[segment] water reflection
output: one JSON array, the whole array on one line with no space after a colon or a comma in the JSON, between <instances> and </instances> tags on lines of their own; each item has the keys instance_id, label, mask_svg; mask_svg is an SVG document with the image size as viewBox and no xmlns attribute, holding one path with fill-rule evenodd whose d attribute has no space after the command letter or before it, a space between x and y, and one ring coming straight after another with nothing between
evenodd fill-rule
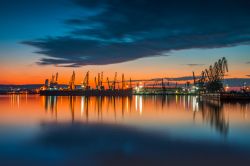
<instances>
[{"instance_id":1,"label":"water reflection","mask_svg":"<svg viewBox=\"0 0 250 166\"><path fill-rule=\"evenodd\" d=\"M69 100L70 102L69 101L70 105L70 109L72 122L73 124L75 117L75 100L76 96L69 96Z\"/></svg>"},{"instance_id":2,"label":"water reflection","mask_svg":"<svg viewBox=\"0 0 250 166\"><path fill-rule=\"evenodd\" d=\"M24 161L44 162L43 165L52 158L56 161L60 162L62 158L70 161L67 165L76 165L69 163L73 161L81 165L87 161L100 161L101 165L109 159L119 158L115 165L122 165L121 156L133 162L124 164L126 165L147 165L149 158L153 164L162 165L163 160L168 166L174 159L182 165L194 165L205 165L203 164L212 165L221 164L228 165L237 163L243 165L238 161L249 161L249 153L245 152L250 150L250 134L249 130L250 124L250 117L248 116L250 109L250 103L228 102L204 101L196 96L149 96L115 97L54 96L22 95L9 95L7 96L0 96L0 103L1 107L0 116L0 132L1 136L0 141L0 159L7 159L1 156L6 155L10 162L25 159ZM134 159L138 159L143 162L138 164ZM213 163L208 163L208 161L216 161ZM105 165L112 165L110 162ZM22 165L31 165L26 163ZM60 165L56 163L52 165Z\"/></svg>"},{"instance_id":3,"label":"water reflection","mask_svg":"<svg viewBox=\"0 0 250 166\"><path fill-rule=\"evenodd\" d=\"M12 94L10 96L10 101L11 107L17 106L18 109L20 105L20 95L16 95Z\"/></svg>"},{"instance_id":4,"label":"water reflection","mask_svg":"<svg viewBox=\"0 0 250 166\"><path fill-rule=\"evenodd\" d=\"M226 118L223 109L223 103L218 101L200 101L202 102L197 102L197 104L200 103L200 109L202 113L202 117L204 122L206 122L210 124L212 128L215 128L216 130L217 131L224 136L228 136L227 135L229 131L229 119ZM195 106L197 106L196 104Z\"/></svg>"},{"instance_id":5,"label":"water reflection","mask_svg":"<svg viewBox=\"0 0 250 166\"><path fill-rule=\"evenodd\" d=\"M225 137L227 137L231 127L235 126L236 124L249 125L250 119L248 115L250 108L250 102L231 102L205 101L202 100L197 96L139 96L141 95L130 97L97 97L75 96L42 96L12 95L2 97L0 101L4 111L6 109L6 115L2 110L0 120L2 121L18 123L18 119L14 115L22 117L19 121L25 121L25 116L33 116L38 118L29 118L38 124L41 118L43 121L72 122L78 121L85 122L96 122L109 123L140 124L145 125L150 124L170 126L168 124L190 124L191 121L195 126L205 125ZM42 108L38 105L40 101ZM29 111L29 113L25 113L25 111Z\"/></svg>"},{"instance_id":6,"label":"water reflection","mask_svg":"<svg viewBox=\"0 0 250 166\"><path fill-rule=\"evenodd\" d=\"M53 115L54 111L56 116L57 116L57 96L43 96L44 100L43 98L44 103L44 107L46 112L50 111Z\"/></svg>"},{"instance_id":7,"label":"water reflection","mask_svg":"<svg viewBox=\"0 0 250 166\"><path fill-rule=\"evenodd\" d=\"M144 96L122 97L78 97L74 96L66 97L46 96L44 102L44 107L46 112L50 111L57 121L58 107L58 98L61 98L62 101L59 108L64 108L68 102L71 118L72 124L76 119L77 114L78 116L78 110L80 113L80 120L77 116L77 121L83 121L87 122L91 121L106 122L121 122L127 119L138 118L143 115L142 120L145 117L145 123L148 116L155 117L155 114L166 112L175 110L177 114L180 111L188 111L192 116L192 120L195 122L202 118L202 124L209 124L211 128L212 128L223 136L226 137L229 131L229 118L225 116L228 115L228 111L232 111L239 108L243 118L247 118L247 112L249 109L249 103L223 103L216 101L203 101L197 96ZM168 114L175 114L175 112L172 112ZM145 110L145 116L143 116L144 112Z\"/></svg>"}]
</instances>

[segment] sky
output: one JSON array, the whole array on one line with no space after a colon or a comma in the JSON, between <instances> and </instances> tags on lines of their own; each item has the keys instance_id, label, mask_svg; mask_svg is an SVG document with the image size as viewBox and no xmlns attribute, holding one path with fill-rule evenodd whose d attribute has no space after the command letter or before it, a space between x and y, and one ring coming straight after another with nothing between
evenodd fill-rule
<instances>
[{"instance_id":1,"label":"sky","mask_svg":"<svg viewBox=\"0 0 250 166\"><path fill-rule=\"evenodd\" d=\"M104 76L113 77L116 71L121 78L121 73L125 73L125 78L142 79L165 77L178 78L192 75L193 70L198 76L201 71L222 57L227 57L229 68L228 78L250 78L250 1L246 0L191 0L187 1L183 0L135 0L131 1L123 0L7 0L0 0L0 69L1 73L0 84L22 84L43 83L46 78L50 78L52 74L59 72L59 83L68 83L73 69L76 73L76 82L80 84L86 72L90 70L90 76L94 77L99 72L104 72Z\"/></svg>"}]
</instances>

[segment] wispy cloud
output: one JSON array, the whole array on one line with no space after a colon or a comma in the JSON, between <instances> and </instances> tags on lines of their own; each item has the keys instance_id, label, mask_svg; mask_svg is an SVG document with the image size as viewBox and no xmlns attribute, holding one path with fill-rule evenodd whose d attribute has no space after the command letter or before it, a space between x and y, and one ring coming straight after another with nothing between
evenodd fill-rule
<instances>
[{"instance_id":1,"label":"wispy cloud","mask_svg":"<svg viewBox=\"0 0 250 166\"><path fill-rule=\"evenodd\" d=\"M160 56L169 51L196 48L207 48L228 47L243 44L249 44L250 40L250 21L249 2L242 0L235 1L231 0L226 0L216 1L218 0L202 1L192 0L188 1L178 0L173 2L169 0L163 1L154 1L150 0L138 1L130 1L124 0L116 1L102 0L98 1L94 0L73 0L76 5L82 7L82 10L92 10L94 14L90 15L86 15L65 20L64 23L68 25L72 28L70 32L64 36L45 38L22 42L38 48L38 53L48 56L40 60L39 64L44 65L70 66L74 67L88 65L100 65L124 62L146 57ZM197 64L186 64L190 66L197 66Z\"/></svg>"},{"instance_id":2,"label":"wispy cloud","mask_svg":"<svg viewBox=\"0 0 250 166\"><path fill-rule=\"evenodd\" d=\"M183 64L186 65L190 67L200 66L204 66L206 64L197 64L193 63L195 64Z\"/></svg>"}]
</instances>

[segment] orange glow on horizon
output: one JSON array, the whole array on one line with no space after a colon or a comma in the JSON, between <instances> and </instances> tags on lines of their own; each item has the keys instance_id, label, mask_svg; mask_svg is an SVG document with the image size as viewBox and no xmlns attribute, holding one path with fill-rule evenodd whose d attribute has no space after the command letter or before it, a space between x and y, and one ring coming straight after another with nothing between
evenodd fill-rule
<instances>
[{"instance_id":1,"label":"orange glow on horizon","mask_svg":"<svg viewBox=\"0 0 250 166\"><path fill-rule=\"evenodd\" d=\"M44 68L45 69L32 68L32 71L27 72L25 71L19 70L15 71L3 72L2 76L0 79L0 84L44 84L45 79L51 79L51 75L56 73L58 70L59 76L58 80L59 84L68 84L71 76L74 69L65 68L63 69L57 70L57 68L52 69ZM178 70L174 70L163 73L144 73L144 75L141 71L137 72L123 72L123 71L122 70L118 71L117 80L121 80L122 74L122 72L125 76L125 80L129 80L130 78L133 80L138 80L142 79L143 80L155 78L165 78L163 77L171 78L188 76L192 76L192 72L184 72L180 73ZM105 83L108 76L110 81L114 80L114 75L115 71L89 70L90 72L90 83L92 87L94 84L94 77L97 77L98 73L104 72L104 76L103 79ZM76 79L75 83L80 85L83 81L85 75L88 70L79 69L75 69L76 73ZM244 76L244 72L235 71L231 71L227 77L225 78L250 78L245 75ZM187 81L177 81L180 83L184 83ZM196 76L198 76L198 72L197 71Z\"/></svg>"},{"instance_id":2,"label":"orange glow on horizon","mask_svg":"<svg viewBox=\"0 0 250 166\"><path fill-rule=\"evenodd\" d=\"M93 87L94 77L99 73L103 72L105 82L107 77L109 77L109 80L113 80L116 71L117 73L117 79L121 81L122 74L123 72L125 76L125 80L129 80L130 78L133 80L144 79L161 78L165 77L172 78L188 76L192 76L192 72L194 71L197 77L203 69L208 67L206 66L199 66L195 68L191 68L183 65L174 64L166 61L166 65L163 63L166 57L163 56L161 64L154 58L142 59L136 61L126 62L118 64L105 65L97 66L85 66L77 68L58 67L52 66L40 66L35 64L31 65L26 65L15 63L5 63L0 66L1 75L0 80L0 84L44 84L45 79L50 79L52 74L59 73L59 79L58 77L59 84L68 84L73 71L73 69L76 73L76 84L81 84L87 71L90 71L90 82ZM247 73L249 66L240 65L230 63L228 76L225 78L248 78Z\"/></svg>"}]
</instances>

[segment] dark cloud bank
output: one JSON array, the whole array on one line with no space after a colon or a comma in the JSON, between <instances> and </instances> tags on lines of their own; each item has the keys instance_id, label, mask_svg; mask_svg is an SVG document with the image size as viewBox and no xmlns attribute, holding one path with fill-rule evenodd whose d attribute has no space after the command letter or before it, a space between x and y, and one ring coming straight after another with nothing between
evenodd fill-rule
<instances>
[{"instance_id":1,"label":"dark cloud bank","mask_svg":"<svg viewBox=\"0 0 250 166\"><path fill-rule=\"evenodd\" d=\"M57 36L27 41L22 42L38 48L37 52L47 56L38 62L41 65L51 65L76 67L86 65L99 65L123 62L145 57L159 56L169 51L194 48L210 48L227 47L244 44L249 44L250 38L250 1L246 0L209 0L205 1L191 0L187 1L177 0L173 1L167 0L135 0L131 1L123 0L118 0L114 1L110 0L74 0L73 3L84 11L93 11L91 15L73 18L64 21L64 23L72 28L70 32L64 36Z\"/></svg>"}]
</instances>

